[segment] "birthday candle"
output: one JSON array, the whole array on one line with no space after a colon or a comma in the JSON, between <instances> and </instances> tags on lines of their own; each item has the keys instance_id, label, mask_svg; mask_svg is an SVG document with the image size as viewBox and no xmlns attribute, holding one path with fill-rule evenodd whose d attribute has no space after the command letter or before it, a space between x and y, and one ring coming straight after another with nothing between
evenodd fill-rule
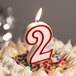
<instances>
[{"instance_id":1,"label":"birthday candle","mask_svg":"<svg viewBox=\"0 0 76 76\"><path fill-rule=\"evenodd\" d=\"M33 46L30 51L27 57L27 61L31 64L35 63L49 59L50 59L53 49L49 44L50 40L51 42L52 35L52 31L50 27L48 27L50 26L45 23L40 21L39 20L42 12L42 8L41 7L35 19L35 22L32 23L27 26L27 31L25 35L25 39L26 41L29 45L33 45ZM38 21L40 22L37 22Z\"/></svg>"}]
</instances>

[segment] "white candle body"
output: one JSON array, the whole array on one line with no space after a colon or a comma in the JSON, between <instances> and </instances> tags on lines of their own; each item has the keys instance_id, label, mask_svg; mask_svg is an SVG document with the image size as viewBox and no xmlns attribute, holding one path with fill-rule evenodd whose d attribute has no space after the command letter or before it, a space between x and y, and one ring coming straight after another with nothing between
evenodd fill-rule
<instances>
[{"instance_id":1,"label":"white candle body","mask_svg":"<svg viewBox=\"0 0 76 76\"><path fill-rule=\"evenodd\" d=\"M26 34L27 34L27 33L32 28L39 25L40 26L40 25L43 25L43 26L32 29L30 33L28 33L28 37L27 38L30 43L35 43L36 42L36 38L33 38L32 35L34 31L36 31L34 35L35 37L38 37L38 40L37 43L35 45L33 45L33 47L31 49L27 57L27 60L29 63L35 63L40 61L42 61L47 59L50 58L50 55L53 48L49 45L49 42L44 49L43 48L48 41L49 39L51 40L50 37L52 37L52 32L50 28L46 23L43 22L36 22L36 23L32 23L27 26L27 31ZM41 50L43 49L42 54L40 54ZM40 31L38 31L39 29ZM42 42L42 40L44 41ZM41 44L41 42L43 43ZM46 28L46 27L48 27ZM43 32L41 33L41 32ZM48 29L49 29L49 30ZM38 32L37 32L38 31ZM50 32L51 31L51 32ZM50 41L49 41L50 42ZM40 47L39 46L40 46ZM29 47L28 47L29 48ZM38 48L39 47L39 48Z\"/></svg>"},{"instance_id":2,"label":"white candle body","mask_svg":"<svg viewBox=\"0 0 76 76\"><path fill-rule=\"evenodd\" d=\"M49 26L45 23L40 21L38 22L33 22L28 25L27 24L26 32L33 27L37 25L43 25L41 24ZM33 46L34 45L30 45L25 41L25 45L28 51L30 51ZM25 40L25 38L23 39Z\"/></svg>"}]
</instances>

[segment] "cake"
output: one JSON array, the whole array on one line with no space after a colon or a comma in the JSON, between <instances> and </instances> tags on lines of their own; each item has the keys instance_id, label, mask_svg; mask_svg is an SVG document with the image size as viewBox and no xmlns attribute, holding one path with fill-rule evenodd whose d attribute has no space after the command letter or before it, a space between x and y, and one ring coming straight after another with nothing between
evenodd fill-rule
<instances>
[{"instance_id":1,"label":"cake","mask_svg":"<svg viewBox=\"0 0 76 76\"><path fill-rule=\"evenodd\" d=\"M50 45L54 48L52 55L50 59L42 62L40 62L33 64L29 64L26 59L26 57L30 51L30 50L32 46L26 45L24 41L23 43L20 39L21 38L19 38L16 44L12 41L10 40L8 45L3 46L0 52L0 76L76 76L76 46L72 46L71 43L70 39L67 44L65 44L61 41L56 39L57 38L52 38L51 43L50 41Z\"/></svg>"}]
</instances>

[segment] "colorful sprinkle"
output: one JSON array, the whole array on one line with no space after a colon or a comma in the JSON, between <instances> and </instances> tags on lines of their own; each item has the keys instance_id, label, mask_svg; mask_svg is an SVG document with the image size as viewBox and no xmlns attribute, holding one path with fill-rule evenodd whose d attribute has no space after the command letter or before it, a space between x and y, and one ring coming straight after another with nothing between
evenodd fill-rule
<instances>
[{"instance_id":1,"label":"colorful sprinkle","mask_svg":"<svg viewBox=\"0 0 76 76\"><path fill-rule=\"evenodd\" d=\"M67 64L65 62L61 62L62 66L63 65Z\"/></svg>"},{"instance_id":2,"label":"colorful sprinkle","mask_svg":"<svg viewBox=\"0 0 76 76\"><path fill-rule=\"evenodd\" d=\"M64 68L65 71L67 68Z\"/></svg>"},{"instance_id":3,"label":"colorful sprinkle","mask_svg":"<svg viewBox=\"0 0 76 76\"><path fill-rule=\"evenodd\" d=\"M47 71L47 68L44 68L45 71Z\"/></svg>"},{"instance_id":4,"label":"colorful sprinkle","mask_svg":"<svg viewBox=\"0 0 76 76\"><path fill-rule=\"evenodd\" d=\"M66 61L66 57L65 59L62 60Z\"/></svg>"},{"instance_id":5,"label":"colorful sprinkle","mask_svg":"<svg viewBox=\"0 0 76 76\"><path fill-rule=\"evenodd\" d=\"M48 70L52 71L52 70L57 68L58 67L62 68L62 70L66 70L68 68L65 67L66 63L65 61L67 60L65 59L58 58L60 57L56 54L58 53L56 53L51 55L53 56L49 59L45 61L36 63L37 64L29 64L26 59L27 54L26 56L26 54L20 55L15 56L14 58L12 56L12 60L13 58L15 60L18 65L22 65L23 67L28 66L29 66L31 71L33 72L38 71L42 66L47 74L48 74Z\"/></svg>"},{"instance_id":6,"label":"colorful sprinkle","mask_svg":"<svg viewBox=\"0 0 76 76\"><path fill-rule=\"evenodd\" d=\"M53 69L56 69L56 66L53 66Z\"/></svg>"},{"instance_id":7,"label":"colorful sprinkle","mask_svg":"<svg viewBox=\"0 0 76 76\"><path fill-rule=\"evenodd\" d=\"M51 61L54 62L54 60Z\"/></svg>"},{"instance_id":8,"label":"colorful sprinkle","mask_svg":"<svg viewBox=\"0 0 76 76\"><path fill-rule=\"evenodd\" d=\"M48 60L48 63L52 62L50 61L52 60Z\"/></svg>"},{"instance_id":9,"label":"colorful sprinkle","mask_svg":"<svg viewBox=\"0 0 76 76\"><path fill-rule=\"evenodd\" d=\"M32 72L35 72L34 68L33 70L32 68Z\"/></svg>"},{"instance_id":10,"label":"colorful sprinkle","mask_svg":"<svg viewBox=\"0 0 76 76\"><path fill-rule=\"evenodd\" d=\"M13 53L14 56L17 54Z\"/></svg>"},{"instance_id":11,"label":"colorful sprinkle","mask_svg":"<svg viewBox=\"0 0 76 76\"><path fill-rule=\"evenodd\" d=\"M44 71L48 74L49 72L48 71Z\"/></svg>"},{"instance_id":12,"label":"colorful sprinkle","mask_svg":"<svg viewBox=\"0 0 76 76\"><path fill-rule=\"evenodd\" d=\"M64 66L61 66L62 69L64 69Z\"/></svg>"},{"instance_id":13,"label":"colorful sprinkle","mask_svg":"<svg viewBox=\"0 0 76 76\"><path fill-rule=\"evenodd\" d=\"M50 68L50 71L52 71L52 68Z\"/></svg>"},{"instance_id":14,"label":"colorful sprinkle","mask_svg":"<svg viewBox=\"0 0 76 76\"><path fill-rule=\"evenodd\" d=\"M37 67L36 71L40 70L38 69Z\"/></svg>"},{"instance_id":15,"label":"colorful sprinkle","mask_svg":"<svg viewBox=\"0 0 76 76\"><path fill-rule=\"evenodd\" d=\"M58 58L58 56L55 57Z\"/></svg>"}]
</instances>

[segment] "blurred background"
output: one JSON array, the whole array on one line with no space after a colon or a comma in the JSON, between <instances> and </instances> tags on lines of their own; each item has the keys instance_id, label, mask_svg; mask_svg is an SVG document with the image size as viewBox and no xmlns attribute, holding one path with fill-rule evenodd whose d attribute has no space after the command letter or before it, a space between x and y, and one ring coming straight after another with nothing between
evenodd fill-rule
<instances>
[{"instance_id":1,"label":"blurred background","mask_svg":"<svg viewBox=\"0 0 76 76\"><path fill-rule=\"evenodd\" d=\"M35 17L39 9L39 8L43 8L42 16L41 17L40 21L46 22L49 26L50 25L53 31L53 36L60 40L62 40L65 44L70 38L71 40L73 45L75 45L76 43L76 0L0 0L0 15L4 18L2 19L6 19L8 17L13 17L11 18L12 20L11 29L7 31L10 31L12 33L13 39L16 43L18 37L22 37L21 38L23 41L23 37L25 33L26 32L24 32L27 25L33 22L34 22ZM1 32L4 33L3 29L2 31L1 29L3 28L0 28L0 34ZM5 21L5 23L3 25L7 23ZM10 36L11 38L11 35Z\"/></svg>"}]
</instances>

